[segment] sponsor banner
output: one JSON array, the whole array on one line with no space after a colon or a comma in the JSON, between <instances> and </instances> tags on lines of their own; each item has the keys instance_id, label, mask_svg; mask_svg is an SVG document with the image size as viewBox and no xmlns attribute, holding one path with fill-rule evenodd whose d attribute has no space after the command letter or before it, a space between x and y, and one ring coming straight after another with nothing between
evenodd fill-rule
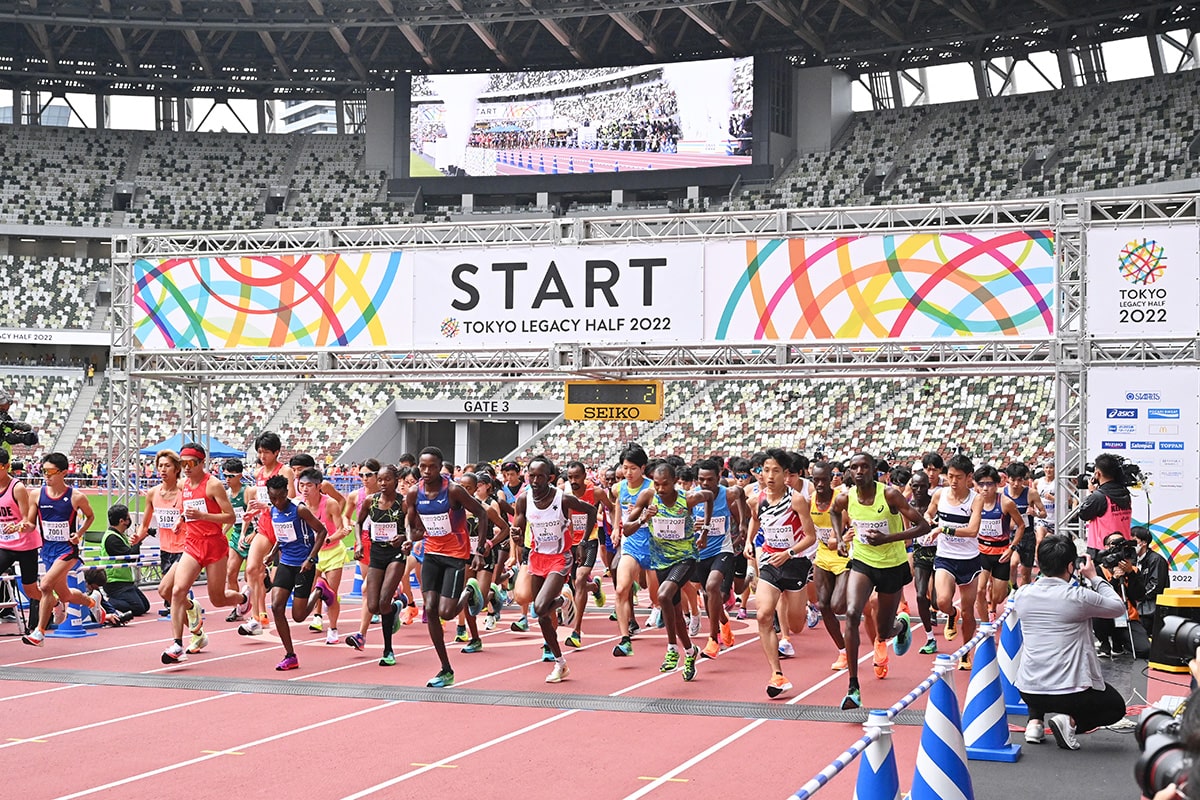
<instances>
[{"instance_id":1,"label":"sponsor banner","mask_svg":"<svg viewBox=\"0 0 1200 800\"><path fill-rule=\"evenodd\" d=\"M1105 451L1138 463L1145 477L1139 491L1134 491L1133 524L1149 526L1156 549L1169 561L1173 586L1200 587L1200 462L1195 455L1200 451L1200 369L1189 367L1092 367L1088 372L1087 436L1089 459ZM1114 424L1112 411L1137 411L1133 416L1117 415L1131 422ZM1170 423L1147 422L1143 420L1164 418L1150 411L1167 412Z\"/></svg>"},{"instance_id":2,"label":"sponsor banner","mask_svg":"<svg viewBox=\"0 0 1200 800\"><path fill-rule=\"evenodd\" d=\"M706 245L705 296L705 339L710 340L864 339L1021 336L1034 338L1054 335L1055 254L1052 230L1006 232L880 235L837 238L804 237L713 243Z\"/></svg>"},{"instance_id":3,"label":"sponsor banner","mask_svg":"<svg viewBox=\"0 0 1200 800\"><path fill-rule=\"evenodd\" d=\"M111 343L111 330L72 330L50 329L0 329L0 344L70 345L87 345L108 347Z\"/></svg>"},{"instance_id":4,"label":"sponsor banner","mask_svg":"<svg viewBox=\"0 0 1200 800\"><path fill-rule=\"evenodd\" d=\"M548 347L558 343L651 343L700 342L703 335L702 276L706 248L700 243L575 247L500 248L418 253L413 301L414 341L419 348Z\"/></svg>"},{"instance_id":5,"label":"sponsor banner","mask_svg":"<svg viewBox=\"0 0 1200 800\"><path fill-rule=\"evenodd\" d=\"M1126 335L1153 334L1179 334L1196 335L1199 326L1196 309L1200 303L1200 228L1194 225L1091 228L1086 238L1087 284L1086 320L1088 333Z\"/></svg>"},{"instance_id":6,"label":"sponsor banner","mask_svg":"<svg viewBox=\"0 0 1200 800\"><path fill-rule=\"evenodd\" d=\"M411 346L411 269L400 251L383 252L313 253L261 256L180 258L135 261L133 266L134 294L133 326L136 346L148 349L183 348L305 348L318 347L391 348Z\"/></svg>"}]
</instances>

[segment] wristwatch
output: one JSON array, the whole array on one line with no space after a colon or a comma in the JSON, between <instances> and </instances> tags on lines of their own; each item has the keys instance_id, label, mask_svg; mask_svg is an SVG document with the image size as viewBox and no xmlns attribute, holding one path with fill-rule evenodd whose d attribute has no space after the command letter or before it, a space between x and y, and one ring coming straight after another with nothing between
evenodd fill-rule
<instances>
[{"instance_id":1,"label":"wristwatch","mask_svg":"<svg viewBox=\"0 0 1200 800\"><path fill-rule=\"evenodd\" d=\"M313 556L307 559L309 563L315 565L318 563L319 559L317 556Z\"/></svg>"}]
</instances>

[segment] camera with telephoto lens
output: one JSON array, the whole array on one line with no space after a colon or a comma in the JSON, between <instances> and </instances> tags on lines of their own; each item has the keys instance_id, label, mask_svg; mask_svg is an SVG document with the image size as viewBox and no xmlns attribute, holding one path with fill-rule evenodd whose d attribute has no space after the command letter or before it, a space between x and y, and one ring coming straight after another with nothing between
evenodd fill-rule
<instances>
[{"instance_id":1,"label":"camera with telephoto lens","mask_svg":"<svg viewBox=\"0 0 1200 800\"><path fill-rule=\"evenodd\" d=\"M1184 728L1181 717L1170 714L1160 709L1151 707L1144 710L1138 720L1135 730L1135 736L1141 751L1134 768L1136 781L1146 797L1151 797L1174 782L1179 790L1186 790L1188 775L1192 768L1194 745Z\"/></svg>"},{"instance_id":2,"label":"camera with telephoto lens","mask_svg":"<svg viewBox=\"0 0 1200 800\"><path fill-rule=\"evenodd\" d=\"M1200 623L1180 616L1170 615L1164 617L1161 628L1155 635L1156 646L1165 646L1164 653L1175 655L1186 662L1196 656L1197 649L1200 645Z\"/></svg>"},{"instance_id":3,"label":"camera with telephoto lens","mask_svg":"<svg viewBox=\"0 0 1200 800\"><path fill-rule=\"evenodd\" d=\"M6 412L0 412L0 440L11 445L19 445L36 446L38 442L38 435L28 423L14 419Z\"/></svg>"},{"instance_id":4,"label":"camera with telephoto lens","mask_svg":"<svg viewBox=\"0 0 1200 800\"><path fill-rule=\"evenodd\" d=\"M1137 546L1135 540L1124 540L1099 552L1096 557L1096 563L1110 571L1123 561L1136 562L1137 558Z\"/></svg>"}]
</instances>

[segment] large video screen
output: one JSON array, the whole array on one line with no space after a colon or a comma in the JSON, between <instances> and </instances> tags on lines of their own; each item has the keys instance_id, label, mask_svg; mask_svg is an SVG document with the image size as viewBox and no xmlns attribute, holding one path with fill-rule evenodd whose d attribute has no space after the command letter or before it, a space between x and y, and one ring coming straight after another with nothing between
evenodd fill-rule
<instances>
[{"instance_id":1,"label":"large video screen","mask_svg":"<svg viewBox=\"0 0 1200 800\"><path fill-rule=\"evenodd\" d=\"M413 81L412 150L421 164L414 164L414 176L423 165L427 173L481 175L558 174L723 166L751 162L753 59L743 58L644 66L515 73L415 76Z\"/></svg>"}]
</instances>

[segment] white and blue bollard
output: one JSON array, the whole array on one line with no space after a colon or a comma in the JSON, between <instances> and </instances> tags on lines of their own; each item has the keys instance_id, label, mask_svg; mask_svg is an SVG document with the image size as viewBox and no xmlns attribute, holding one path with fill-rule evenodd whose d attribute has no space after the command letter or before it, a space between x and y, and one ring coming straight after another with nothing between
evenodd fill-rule
<instances>
[{"instance_id":1,"label":"white and blue bollard","mask_svg":"<svg viewBox=\"0 0 1200 800\"><path fill-rule=\"evenodd\" d=\"M1028 715L1028 709L1015 685L1020 663L1023 638L1020 622L1013 607L1016 598L1011 598L1009 602L1010 609L1003 621L1000 634L998 660L1006 713L1012 715Z\"/></svg>"},{"instance_id":2,"label":"white and blue bollard","mask_svg":"<svg viewBox=\"0 0 1200 800\"><path fill-rule=\"evenodd\" d=\"M897 800L901 797L897 765L892 740L892 723L886 711L872 709L863 728L869 732L879 728L880 736L869 744L861 756L855 789L854 800Z\"/></svg>"},{"instance_id":3,"label":"white and blue bollard","mask_svg":"<svg viewBox=\"0 0 1200 800\"><path fill-rule=\"evenodd\" d=\"M962 725L954 683L955 664L947 653L936 656L934 671L939 674L931 689L925 713L925 723L921 735L910 800L974 800L974 796L962 732Z\"/></svg>"},{"instance_id":4,"label":"white and blue bollard","mask_svg":"<svg viewBox=\"0 0 1200 800\"><path fill-rule=\"evenodd\" d=\"M968 759L1011 763L1020 759L1021 745L1009 743L1009 730L995 642L995 625L984 625L980 631L985 634L976 649L963 714L963 736Z\"/></svg>"}]
</instances>

